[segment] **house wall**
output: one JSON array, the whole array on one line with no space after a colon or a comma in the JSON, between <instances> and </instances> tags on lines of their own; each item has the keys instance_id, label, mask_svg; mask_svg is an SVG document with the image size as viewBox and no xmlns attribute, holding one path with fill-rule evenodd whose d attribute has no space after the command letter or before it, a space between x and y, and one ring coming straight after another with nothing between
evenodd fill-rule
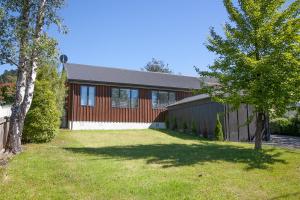
<instances>
[{"instance_id":1,"label":"house wall","mask_svg":"<svg viewBox=\"0 0 300 200\"><path fill-rule=\"evenodd\" d=\"M69 127L75 129L88 129L86 127L93 127L93 129L107 129L102 127L113 127L114 124L116 128L123 128L122 124L127 123L133 123L131 127L135 128L136 123L143 123L143 126L139 125L136 127L147 127L149 124L156 127L161 127L162 125L158 123L159 125L152 123L159 122L164 122L165 117L166 113L166 109L153 109L151 99L151 91L155 89L130 86L123 88L128 88L139 89L139 103L138 108L113 108L111 104L111 91L113 87L122 87L120 86L100 85L80 83L68 83L69 91L68 89L67 108L67 114ZM95 99L95 106L93 107L80 105L80 85L91 85L95 86L96 90ZM173 89L168 90L176 92L176 100L180 100L193 94L189 91L177 91ZM118 124L103 123L104 122L122 122ZM97 124L95 123L82 123L85 122L102 122ZM165 88L160 90L166 90ZM126 128L128 124L124 127ZM78 125L81 123L81 126Z\"/></svg>"}]
</instances>

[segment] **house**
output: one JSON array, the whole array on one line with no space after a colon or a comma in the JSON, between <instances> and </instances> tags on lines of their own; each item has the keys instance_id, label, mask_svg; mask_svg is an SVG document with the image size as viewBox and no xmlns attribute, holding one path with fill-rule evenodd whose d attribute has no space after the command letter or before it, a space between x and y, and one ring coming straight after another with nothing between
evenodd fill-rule
<instances>
[{"instance_id":1,"label":"house","mask_svg":"<svg viewBox=\"0 0 300 200\"><path fill-rule=\"evenodd\" d=\"M73 130L94 129L133 129L156 128L165 128L166 106L174 103L187 97L192 96L192 90L200 88L200 82L198 78L194 77L152 72L137 71L124 69L92 66L76 64L67 64L64 65L67 76L67 83L69 88L66 108L68 128Z\"/></svg>"},{"instance_id":2,"label":"house","mask_svg":"<svg viewBox=\"0 0 300 200\"><path fill-rule=\"evenodd\" d=\"M66 105L66 118L68 129L75 130L140 129L153 128L165 128L166 115L171 124L176 117L179 129L182 128L183 123L187 123L191 129L191 122L196 124L197 133L209 138L214 137L214 132L217 116L219 114L223 129L224 135L226 140L237 141L252 141L255 131L255 120L250 123L246 123L254 118L255 119L255 113L250 105L241 105L237 110L232 110L230 105L225 105L215 102L206 94L198 95L193 95L193 90L200 89L200 78L194 77L153 72L148 72L106 67L100 67L76 64L65 64L64 67L67 75L68 95ZM217 84L215 80L208 78L201 78L207 84ZM268 121L265 128L267 128L266 137L269 136Z\"/></svg>"}]
</instances>

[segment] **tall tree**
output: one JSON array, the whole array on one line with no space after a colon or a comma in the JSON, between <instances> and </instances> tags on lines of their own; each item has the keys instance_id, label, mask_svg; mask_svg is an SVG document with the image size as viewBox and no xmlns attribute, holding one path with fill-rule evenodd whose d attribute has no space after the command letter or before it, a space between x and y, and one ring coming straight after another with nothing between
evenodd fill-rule
<instances>
[{"instance_id":1,"label":"tall tree","mask_svg":"<svg viewBox=\"0 0 300 200\"><path fill-rule=\"evenodd\" d=\"M1 75L0 76L0 83L15 83L17 78L17 70L13 70L14 69L10 70L5 70L3 74Z\"/></svg>"},{"instance_id":2,"label":"tall tree","mask_svg":"<svg viewBox=\"0 0 300 200\"><path fill-rule=\"evenodd\" d=\"M264 124L268 113L273 112L278 116L285 112L288 106L300 100L300 23L299 15L300 1L272 0L239 0L235 3L231 0L224 0L224 4L229 16L230 22L226 23L224 27L224 36L218 35L213 28L211 28L207 48L218 55L213 65L209 67L210 71L201 72L198 68L200 75L215 77L219 80L220 85L216 87L205 86L201 92L207 92L219 102L232 104L236 107L242 103L245 103L253 105L257 114L256 121L255 144L255 149L261 149L262 135L265 130Z\"/></svg>"},{"instance_id":3,"label":"tall tree","mask_svg":"<svg viewBox=\"0 0 300 200\"><path fill-rule=\"evenodd\" d=\"M17 66L18 73L17 76L15 100L12 107L12 114L10 120L9 134L6 146L6 150L13 153L17 153L21 151L21 139L24 122L25 117L30 107L32 101L35 81L36 77L36 71L40 63L45 59L50 59L55 57L57 53L56 49L57 43L54 39L49 37L44 29L47 29L52 24L60 25L61 20L57 14L58 10L63 6L65 0L0 0L0 10L5 13L0 22L0 59L1 63L6 63Z\"/></svg>"},{"instance_id":4,"label":"tall tree","mask_svg":"<svg viewBox=\"0 0 300 200\"><path fill-rule=\"evenodd\" d=\"M169 65L164 63L163 61L155 59L156 58L151 58L153 59L149 62L147 64L144 68L141 69L144 70L151 72L157 72L168 73L172 73L172 71L169 67Z\"/></svg>"}]
</instances>

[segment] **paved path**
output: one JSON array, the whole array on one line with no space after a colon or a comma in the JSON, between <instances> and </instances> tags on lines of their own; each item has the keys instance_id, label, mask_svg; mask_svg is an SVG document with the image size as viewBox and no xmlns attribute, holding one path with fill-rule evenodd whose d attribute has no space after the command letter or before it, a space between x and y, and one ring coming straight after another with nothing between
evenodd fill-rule
<instances>
[{"instance_id":1,"label":"paved path","mask_svg":"<svg viewBox=\"0 0 300 200\"><path fill-rule=\"evenodd\" d=\"M265 143L266 144L277 146L289 148L296 148L300 149L300 137L289 136L281 135L271 135L271 140Z\"/></svg>"}]
</instances>

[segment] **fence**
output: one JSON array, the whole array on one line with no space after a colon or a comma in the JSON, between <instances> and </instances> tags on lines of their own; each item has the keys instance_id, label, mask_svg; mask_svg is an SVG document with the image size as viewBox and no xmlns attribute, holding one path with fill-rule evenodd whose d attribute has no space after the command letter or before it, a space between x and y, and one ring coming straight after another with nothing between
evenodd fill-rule
<instances>
[{"instance_id":1,"label":"fence","mask_svg":"<svg viewBox=\"0 0 300 200\"><path fill-rule=\"evenodd\" d=\"M9 105L1 106L0 104L0 118L7 117L11 115L11 106Z\"/></svg>"},{"instance_id":2,"label":"fence","mask_svg":"<svg viewBox=\"0 0 300 200\"><path fill-rule=\"evenodd\" d=\"M7 117L4 117L0 118L0 152L3 149L6 143L9 127L9 118Z\"/></svg>"},{"instance_id":3,"label":"fence","mask_svg":"<svg viewBox=\"0 0 300 200\"><path fill-rule=\"evenodd\" d=\"M176 123L178 123L179 128L182 128L184 122L191 127L194 122L197 133L209 138L215 138L214 133L216 125L217 114L219 113L220 120L222 124L223 128L224 134L225 139L231 141L252 141L255 135L256 125L254 111L252 107L244 104L240 106L237 110L233 110L227 105L217 103L212 101L208 98L198 99L198 100L175 105L168 107L168 117L172 126L176 118ZM263 137L268 140L269 137L268 124L266 124L266 133ZM254 117L251 121L250 119ZM249 120L251 123L248 123Z\"/></svg>"},{"instance_id":4,"label":"fence","mask_svg":"<svg viewBox=\"0 0 300 200\"><path fill-rule=\"evenodd\" d=\"M0 106L0 152L3 149L6 142L9 128L9 117L11 114L11 106L7 105L8 106Z\"/></svg>"}]
</instances>

